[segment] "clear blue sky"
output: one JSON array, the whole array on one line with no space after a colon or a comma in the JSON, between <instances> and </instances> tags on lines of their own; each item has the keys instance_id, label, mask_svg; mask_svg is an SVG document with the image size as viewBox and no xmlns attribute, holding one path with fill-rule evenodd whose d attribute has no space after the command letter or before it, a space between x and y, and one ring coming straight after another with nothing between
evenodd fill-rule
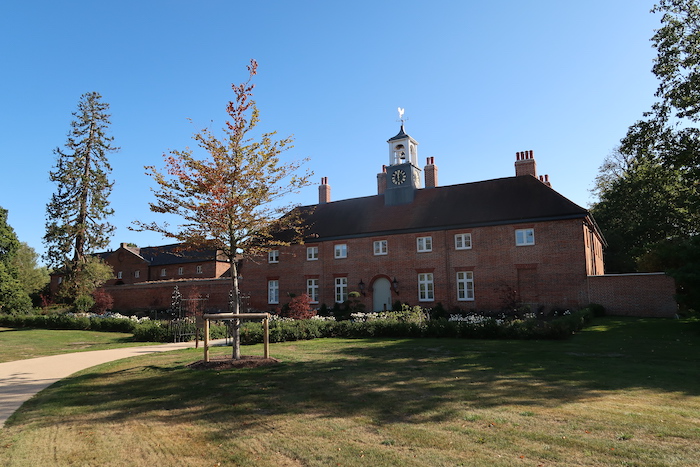
<instances>
[{"instance_id":1,"label":"clear blue sky","mask_svg":"<svg viewBox=\"0 0 700 467\"><path fill-rule=\"evenodd\" d=\"M142 167L153 164L162 167L162 153L195 145L190 137L197 128L223 126L226 102L231 98L230 84L246 80L246 65L252 57L260 63L254 96L261 112L260 130L295 136L295 148L285 154L291 159L309 157L315 183L328 176L333 200L376 194L376 175L388 161L387 140L399 131L397 107L406 108L406 131L419 142L419 162L432 155L439 169L440 186L514 175L515 152L534 149L539 174L549 174L555 189L584 208L592 202L589 192L600 163L653 101L657 82L650 71L655 53L649 40L661 17L649 13L654 0L594 0L573 3L559 0L445 1L211 1L4 1L0 7L0 129L2 164L0 168L0 205L9 211L9 221L19 238L42 254L46 204L55 188L47 176L55 162L54 147L63 146L80 94L97 90L112 107L111 133L122 150L111 156L115 186L110 200L117 214L110 220L117 228L111 247L127 241L143 246L167 243L160 235L126 230L133 220L157 220L148 208L153 184ZM301 204L317 203L319 189L312 185L292 200Z\"/></svg>"}]
</instances>

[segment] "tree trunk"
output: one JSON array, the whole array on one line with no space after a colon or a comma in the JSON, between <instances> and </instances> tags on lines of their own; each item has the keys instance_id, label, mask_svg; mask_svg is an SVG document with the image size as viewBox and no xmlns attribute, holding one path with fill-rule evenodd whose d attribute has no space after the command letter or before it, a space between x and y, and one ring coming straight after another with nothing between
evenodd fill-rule
<instances>
[{"instance_id":1,"label":"tree trunk","mask_svg":"<svg viewBox=\"0 0 700 467\"><path fill-rule=\"evenodd\" d=\"M240 314L240 299L238 287L238 281L237 266L233 256L230 260L230 268L232 284L232 313L236 314ZM241 360L240 347L240 320L236 318L233 322L233 349L232 358L235 360Z\"/></svg>"}]
</instances>

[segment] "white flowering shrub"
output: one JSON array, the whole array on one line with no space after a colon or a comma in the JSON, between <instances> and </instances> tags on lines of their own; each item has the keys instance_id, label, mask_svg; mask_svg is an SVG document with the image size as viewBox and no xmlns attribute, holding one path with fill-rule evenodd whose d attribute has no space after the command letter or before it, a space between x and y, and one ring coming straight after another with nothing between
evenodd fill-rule
<instances>
[{"instance_id":1,"label":"white flowering shrub","mask_svg":"<svg viewBox=\"0 0 700 467\"><path fill-rule=\"evenodd\" d=\"M103 314L99 314L90 312L80 313L74 313L70 312L65 314L66 316L80 318L97 318L104 319L108 318L129 320L136 323L140 323L146 321L150 321L150 317L144 317L140 318L134 315L130 316L126 316L116 312L107 312Z\"/></svg>"}]
</instances>

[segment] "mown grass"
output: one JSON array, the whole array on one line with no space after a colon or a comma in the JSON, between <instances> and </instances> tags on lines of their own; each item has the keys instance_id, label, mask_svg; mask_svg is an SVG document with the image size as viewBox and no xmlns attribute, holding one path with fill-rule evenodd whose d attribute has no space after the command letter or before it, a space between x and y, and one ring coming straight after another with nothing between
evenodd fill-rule
<instances>
[{"instance_id":1,"label":"mown grass","mask_svg":"<svg viewBox=\"0 0 700 467\"><path fill-rule=\"evenodd\" d=\"M132 334L124 333L112 333L89 331L57 330L36 329L20 328L16 329L0 327L0 363L5 362L72 352L86 351L142 345L149 345L149 343L134 343Z\"/></svg>"},{"instance_id":2,"label":"mown grass","mask_svg":"<svg viewBox=\"0 0 700 467\"><path fill-rule=\"evenodd\" d=\"M201 357L201 351L189 350L134 358L102 365L55 384L24 405L0 432L0 457L7 466L44 465L115 465L366 466L511 466L693 466L700 460L700 337L696 322L605 318L567 341L498 341L435 339L323 339L272 345L272 356L283 360L279 365L254 369L194 372L185 366ZM260 346L244 347L244 354L262 354ZM216 349L222 356L231 350Z\"/></svg>"}]
</instances>

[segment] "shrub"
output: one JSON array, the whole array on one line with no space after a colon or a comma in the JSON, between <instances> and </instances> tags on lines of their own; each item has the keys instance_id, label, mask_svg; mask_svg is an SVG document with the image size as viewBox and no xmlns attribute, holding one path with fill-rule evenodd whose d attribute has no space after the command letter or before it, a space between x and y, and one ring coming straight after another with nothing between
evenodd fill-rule
<instances>
[{"instance_id":1,"label":"shrub","mask_svg":"<svg viewBox=\"0 0 700 467\"><path fill-rule=\"evenodd\" d=\"M87 312L95 305L95 301L92 296L83 294L77 297L74 302L74 307L77 312Z\"/></svg>"},{"instance_id":2,"label":"shrub","mask_svg":"<svg viewBox=\"0 0 700 467\"><path fill-rule=\"evenodd\" d=\"M287 307L283 308L281 315L282 316L294 319L308 319L316 315L316 311L311 309L310 302L310 297L306 294L301 294L303 295L293 297Z\"/></svg>"},{"instance_id":3,"label":"shrub","mask_svg":"<svg viewBox=\"0 0 700 467\"><path fill-rule=\"evenodd\" d=\"M168 327L163 325L160 321L145 321L147 322L138 323L134 328L133 332L135 341L146 342L169 342Z\"/></svg>"},{"instance_id":4,"label":"shrub","mask_svg":"<svg viewBox=\"0 0 700 467\"><path fill-rule=\"evenodd\" d=\"M596 304L592 303L587 306L588 309L592 311L594 316L596 317L600 317L605 316L606 311L604 306L599 304Z\"/></svg>"},{"instance_id":5,"label":"shrub","mask_svg":"<svg viewBox=\"0 0 700 467\"><path fill-rule=\"evenodd\" d=\"M107 292L103 289L96 289L92 294L95 303L92 308L93 312L102 314L108 310L112 309L113 304L114 300L112 296Z\"/></svg>"}]
</instances>

